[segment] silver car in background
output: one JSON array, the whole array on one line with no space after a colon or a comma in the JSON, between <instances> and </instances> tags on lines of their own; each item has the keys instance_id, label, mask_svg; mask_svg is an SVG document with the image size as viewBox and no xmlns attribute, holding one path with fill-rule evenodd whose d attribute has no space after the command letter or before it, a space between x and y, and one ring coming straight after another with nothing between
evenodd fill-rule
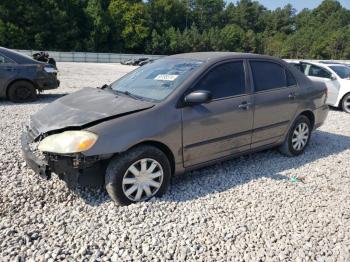
<instances>
[{"instance_id":1,"label":"silver car in background","mask_svg":"<svg viewBox=\"0 0 350 262\"><path fill-rule=\"evenodd\" d=\"M313 81L317 83L321 83L327 86L328 92L328 98L326 102L328 105L341 108L345 113L350 113L350 67L346 65L333 62L322 63L310 62L306 62L302 61L302 62L292 64L295 66Z\"/></svg>"},{"instance_id":2,"label":"silver car in background","mask_svg":"<svg viewBox=\"0 0 350 262\"><path fill-rule=\"evenodd\" d=\"M135 70L103 89L86 88L56 100L31 117L31 121L22 137L22 148L25 159L30 167L43 177L50 178L53 172L69 183L77 183L86 185L97 184L104 184L111 198L121 204L128 204L146 200L165 193L172 175L179 174L237 156L278 146L280 151L289 156L296 156L302 154L309 143L312 131L323 124L328 114L328 107L325 103L326 99L326 88L314 85L306 76L292 66L277 58L252 54L207 52L201 53L180 54L153 61Z\"/></svg>"}]
</instances>

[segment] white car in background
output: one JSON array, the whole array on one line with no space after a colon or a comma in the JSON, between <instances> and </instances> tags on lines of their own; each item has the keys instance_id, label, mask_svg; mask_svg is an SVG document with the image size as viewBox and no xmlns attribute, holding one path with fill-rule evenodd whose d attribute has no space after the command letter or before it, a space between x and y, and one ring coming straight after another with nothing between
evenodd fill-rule
<instances>
[{"instance_id":1,"label":"white car in background","mask_svg":"<svg viewBox=\"0 0 350 262\"><path fill-rule=\"evenodd\" d=\"M316 82L320 82L324 83L327 87L328 91L328 95L327 104L334 107L338 107L342 108L345 112L350 113L350 68L346 65L334 63L333 64L329 63L325 64L326 63L306 62L302 61L298 63L291 63L295 66L311 79Z\"/></svg>"}]
</instances>

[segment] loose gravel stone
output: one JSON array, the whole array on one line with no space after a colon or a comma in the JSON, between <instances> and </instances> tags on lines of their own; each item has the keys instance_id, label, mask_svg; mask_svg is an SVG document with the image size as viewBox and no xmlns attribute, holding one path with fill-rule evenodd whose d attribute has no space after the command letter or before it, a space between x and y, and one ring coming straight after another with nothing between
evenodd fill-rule
<instances>
[{"instance_id":1,"label":"loose gravel stone","mask_svg":"<svg viewBox=\"0 0 350 262\"><path fill-rule=\"evenodd\" d=\"M62 83L60 88L40 95L39 100L33 103L16 104L0 99L0 261L149 261L183 260L196 261L350 261L350 115L332 109L324 126L314 133L309 147L302 156L291 158L286 157L273 150L252 154L173 178L169 192L161 198L144 203L121 207L111 201L104 189L95 190L78 188L71 190L55 176L49 181L42 180L27 167L21 155L20 142L21 126L28 121L29 116L61 96L86 86L99 86L114 80L132 69L131 67L109 64L58 63ZM297 176L302 177L303 182L292 183L289 178Z\"/></svg>"}]
</instances>

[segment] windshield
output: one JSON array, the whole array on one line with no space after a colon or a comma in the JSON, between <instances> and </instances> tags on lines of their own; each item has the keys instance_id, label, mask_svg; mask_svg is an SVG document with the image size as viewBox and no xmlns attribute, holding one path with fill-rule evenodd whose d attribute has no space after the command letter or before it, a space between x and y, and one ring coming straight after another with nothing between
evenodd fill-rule
<instances>
[{"instance_id":1,"label":"windshield","mask_svg":"<svg viewBox=\"0 0 350 262\"><path fill-rule=\"evenodd\" d=\"M343 79L350 79L350 69L349 67L338 65L340 66L330 66L331 69L335 71L338 76Z\"/></svg>"},{"instance_id":2,"label":"windshield","mask_svg":"<svg viewBox=\"0 0 350 262\"><path fill-rule=\"evenodd\" d=\"M187 59L162 59L154 61L139 68L133 71L110 85L111 88L116 91L125 93L133 96L155 101L160 101L165 99L173 91L192 73L203 63L202 61Z\"/></svg>"}]
</instances>

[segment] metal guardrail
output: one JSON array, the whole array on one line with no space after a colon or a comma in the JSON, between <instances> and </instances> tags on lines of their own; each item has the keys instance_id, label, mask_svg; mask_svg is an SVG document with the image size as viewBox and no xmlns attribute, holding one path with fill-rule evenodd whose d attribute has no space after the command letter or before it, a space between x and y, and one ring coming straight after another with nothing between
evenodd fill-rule
<instances>
[{"instance_id":1,"label":"metal guardrail","mask_svg":"<svg viewBox=\"0 0 350 262\"><path fill-rule=\"evenodd\" d=\"M58 62L75 62L108 63L119 63L126 60L140 58L147 58L158 59L164 56L159 55L135 54L110 53L101 53L79 52L66 52L48 51L51 57L52 57ZM40 52L36 50L16 50L19 52L26 55L31 56L35 53Z\"/></svg>"},{"instance_id":2,"label":"metal guardrail","mask_svg":"<svg viewBox=\"0 0 350 262\"><path fill-rule=\"evenodd\" d=\"M102 53L80 52L66 52L48 51L51 57L52 57L58 62L74 62L107 63L119 63L126 60L132 59L143 58L147 58L158 59L165 56L161 55L134 54L112 53ZM325 61L336 61L340 63L350 64L350 60L320 60L298 59L284 59L289 62L298 61L308 61L312 62ZM40 51L35 50L16 50L29 56L33 56L31 55Z\"/></svg>"}]
</instances>

